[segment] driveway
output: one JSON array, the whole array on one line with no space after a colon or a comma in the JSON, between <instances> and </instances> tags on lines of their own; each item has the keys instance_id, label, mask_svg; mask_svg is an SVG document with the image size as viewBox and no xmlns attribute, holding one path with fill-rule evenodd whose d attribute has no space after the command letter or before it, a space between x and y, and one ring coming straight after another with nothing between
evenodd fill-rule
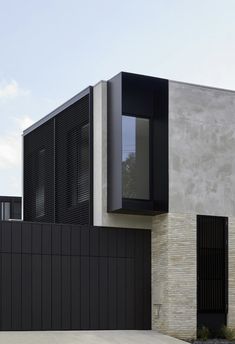
<instances>
[{"instance_id":1,"label":"driveway","mask_svg":"<svg viewBox=\"0 0 235 344\"><path fill-rule=\"evenodd\" d=\"M24 332L0 332L0 343L9 344L71 344L133 344L185 344L185 342L168 336L163 335L155 331L129 331L124 331L56 331Z\"/></svg>"}]
</instances>

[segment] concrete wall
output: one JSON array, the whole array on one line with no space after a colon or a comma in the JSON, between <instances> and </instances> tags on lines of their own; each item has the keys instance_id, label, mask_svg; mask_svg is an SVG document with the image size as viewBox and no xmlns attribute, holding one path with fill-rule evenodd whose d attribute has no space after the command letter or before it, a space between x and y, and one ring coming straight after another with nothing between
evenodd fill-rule
<instances>
[{"instance_id":1,"label":"concrete wall","mask_svg":"<svg viewBox=\"0 0 235 344\"><path fill-rule=\"evenodd\" d=\"M152 218L149 216L127 215L121 214L115 214L107 213L107 114L107 82L103 81L94 86L93 100L94 132L94 151L93 155L94 163L94 173L93 177L94 185L94 225L97 226L120 227L130 228L151 229L152 225Z\"/></svg>"},{"instance_id":2,"label":"concrete wall","mask_svg":"<svg viewBox=\"0 0 235 344\"><path fill-rule=\"evenodd\" d=\"M235 103L235 92L221 90L175 82L169 81L169 212L191 213L208 215L235 216Z\"/></svg>"},{"instance_id":3,"label":"concrete wall","mask_svg":"<svg viewBox=\"0 0 235 344\"><path fill-rule=\"evenodd\" d=\"M157 216L153 219L152 240L152 329L180 338L185 339L195 338L196 334L197 320L196 321L197 308L196 287L197 283L196 278L196 217L193 215L171 213L163 215Z\"/></svg>"}]
</instances>

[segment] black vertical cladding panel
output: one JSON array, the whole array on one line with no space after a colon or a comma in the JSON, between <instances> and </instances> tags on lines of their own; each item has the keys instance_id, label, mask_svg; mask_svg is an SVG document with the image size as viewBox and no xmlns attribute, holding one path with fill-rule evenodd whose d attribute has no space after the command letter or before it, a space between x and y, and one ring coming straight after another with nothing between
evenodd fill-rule
<instances>
[{"instance_id":1,"label":"black vertical cladding panel","mask_svg":"<svg viewBox=\"0 0 235 344\"><path fill-rule=\"evenodd\" d=\"M84 226L81 230L81 256L89 256L90 254L90 232L89 228L84 228Z\"/></svg>"},{"instance_id":2,"label":"black vertical cladding panel","mask_svg":"<svg viewBox=\"0 0 235 344\"><path fill-rule=\"evenodd\" d=\"M118 329L117 322L117 258L110 257L108 260L108 316L109 324L108 329L113 330L114 330Z\"/></svg>"},{"instance_id":3,"label":"black vertical cladding panel","mask_svg":"<svg viewBox=\"0 0 235 344\"><path fill-rule=\"evenodd\" d=\"M128 257L134 259L135 255L135 238L136 230L132 229L134 230L127 230L126 233L126 257ZM147 232L146 233L147 235Z\"/></svg>"},{"instance_id":4,"label":"black vertical cladding panel","mask_svg":"<svg viewBox=\"0 0 235 344\"><path fill-rule=\"evenodd\" d=\"M90 257L88 256L81 256L81 295L80 293L81 301L81 329L84 330L88 330L90 327L90 273L89 275L90 267Z\"/></svg>"},{"instance_id":5,"label":"black vertical cladding panel","mask_svg":"<svg viewBox=\"0 0 235 344\"><path fill-rule=\"evenodd\" d=\"M61 271L62 275L61 278L62 287L61 292L62 298L61 303L62 301L61 307L62 307L61 311L62 317L62 328L65 329L70 329L71 327L71 274L70 276L71 268L70 250L71 240L71 230L70 226L65 227L67 228L61 228L61 253L62 257L61 264Z\"/></svg>"},{"instance_id":6,"label":"black vertical cladding panel","mask_svg":"<svg viewBox=\"0 0 235 344\"><path fill-rule=\"evenodd\" d=\"M61 277L62 279L61 272L61 225L55 225L54 227L53 225L52 236L52 277L51 281L52 285L52 328L57 329L61 329L62 324L61 323L62 318L61 311Z\"/></svg>"},{"instance_id":7,"label":"black vertical cladding panel","mask_svg":"<svg viewBox=\"0 0 235 344\"><path fill-rule=\"evenodd\" d=\"M42 287L41 282L42 284L42 256L39 254L32 254L32 329L35 330L40 330L42 327Z\"/></svg>"},{"instance_id":8,"label":"black vertical cladding panel","mask_svg":"<svg viewBox=\"0 0 235 344\"><path fill-rule=\"evenodd\" d=\"M126 301L127 303L126 296L126 230L124 229L119 229L120 232L118 233L117 238L117 328L120 329L125 329L126 327Z\"/></svg>"},{"instance_id":9,"label":"black vertical cladding panel","mask_svg":"<svg viewBox=\"0 0 235 344\"><path fill-rule=\"evenodd\" d=\"M22 232L22 252L26 254L31 254L32 250L31 246L32 244L32 224L24 222L22 225L21 234Z\"/></svg>"},{"instance_id":10,"label":"black vertical cladding panel","mask_svg":"<svg viewBox=\"0 0 235 344\"><path fill-rule=\"evenodd\" d=\"M81 257L76 255L72 255L71 258L71 328L72 330L81 329L81 264Z\"/></svg>"},{"instance_id":11,"label":"black vertical cladding panel","mask_svg":"<svg viewBox=\"0 0 235 344\"><path fill-rule=\"evenodd\" d=\"M61 225L57 225L59 224L53 226L52 235L52 255L61 255L61 232Z\"/></svg>"},{"instance_id":12,"label":"black vertical cladding panel","mask_svg":"<svg viewBox=\"0 0 235 344\"><path fill-rule=\"evenodd\" d=\"M51 255L52 249L52 228L50 224L43 224L42 228L41 237L42 254L45 255Z\"/></svg>"},{"instance_id":13,"label":"black vertical cladding panel","mask_svg":"<svg viewBox=\"0 0 235 344\"><path fill-rule=\"evenodd\" d=\"M71 248L71 256L80 256L81 254L81 230L79 229L74 229L73 225L71 228L71 240L70 244Z\"/></svg>"},{"instance_id":14,"label":"black vertical cladding panel","mask_svg":"<svg viewBox=\"0 0 235 344\"><path fill-rule=\"evenodd\" d=\"M0 226L1 238L1 277L0 281L1 301L1 330L33 330L90 329L150 329L150 323L150 235L149 231L103 228L94 227L94 228L65 225L56 225L28 223L1 222Z\"/></svg>"},{"instance_id":15,"label":"black vertical cladding panel","mask_svg":"<svg viewBox=\"0 0 235 344\"><path fill-rule=\"evenodd\" d=\"M71 231L70 226L66 226L66 228L62 227L61 228L61 252L62 256L65 255L67 256L70 255L71 236Z\"/></svg>"},{"instance_id":16,"label":"black vertical cladding panel","mask_svg":"<svg viewBox=\"0 0 235 344\"><path fill-rule=\"evenodd\" d=\"M11 227L11 223L7 222L2 222L1 225L1 248L2 252L1 257L2 272L1 279L1 292L2 290L1 299L1 322L2 330L12 330L12 318L11 320L12 314L12 277L11 272L12 266L11 251L12 253Z\"/></svg>"},{"instance_id":17,"label":"black vertical cladding panel","mask_svg":"<svg viewBox=\"0 0 235 344\"><path fill-rule=\"evenodd\" d=\"M41 315L42 309L42 255L41 257L42 251L42 224L32 224L31 231L32 231L31 235L32 245L32 328L35 330L40 330L42 325L42 313Z\"/></svg>"},{"instance_id":18,"label":"black vertical cladding panel","mask_svg":"<svg viewBox=\"0 0 235 344\"><path fill-rule=\"evenodd\" d=\"M95 228L91 228L89 231L90 239L89 238L90 246L90 253L88 253L92 256L94 256L98 257L99 255L99 230Z\"/></svg>"},{"instance_id":19,"label":"black vertical cladding panel","mask_svg":"<svg viewBox=\"0 0 235 344\"><path fill-rule=\"evenodd\" d=\"M68 255L62 255L61 260L61 314L62 320L61 318L62 325L62 329L67 330L71 328L71 304L70 283L70 256Z\"/></svg>"},{"instance_id":20,"label":"black vertical cladding panel","mask_svg":"<svg viewBox=\"0 0 235 344\"><path fill-rule=\"evenodd\" d=\"M108 239L109 229L105 228L98 228L99 234L99 253L101 257L107 257L108 255Z\"/></svg>"},{"instance_id":21,"label":"black vertical cladding panel","mask_svg":"<svg viewBox=\"0 0 235 344\"><path fill-rule=\"evenodd\" d=\"M24 136L24 210L24 220L27 221L54 222L54 120L50 119L45 123L31 132ZM45 216L36 217L36 191L38 178L37 159L38 154L41 149L45 149L46 164L45 179Z\"/></svg>"},{"instance_id":22,"label":"black vertical cladding panel","mask_svg":"<svg viewBox=\"0 0 235 344\"><path fill-rule=\"evenodd\" d=\"M108 328L108 291L109 293L108 284L108 233L109 229L105 228L100 228L96 230L100 231L99 232L99 256L100 254L99 262L99 289L98 287L99 293L99 329L103 329L104 330Z\"/></svg>"},{"instance_id":23,"label":"black vertical cladding panel","mask_svg":"<svg viewBox=\"0 0 235 344\"><path fill-rule=\"evenodd\" d=\"M11 275L12 263L11 254L7 253L2 253L2 278L1 280L2 284L1 288L2 292L1 299L1 311L2 327L1 329L6 331L12 329L12 280Z\"/></svg>"},{"instance_id":24,"label":"black vertical cladding panel","mask_svg":"<svg viewBox=\"0 0 235 344\"><path fill-rule=\"evenodd\" d=\"M116 257L117 255L117 231L120 229L116 229L112 228L108 230L108 256L111 257Z\"/></svg>"},{"instance_id":25,"label":"black vertical cladding panel","mask_svg":"<svg viewBox=\"0 0 235 344\"><path fill-rule=\"evenodd\" d=\"M21 223L14 223L13 221L12 226L12 252L15 253L21 253L22 250L21 245L22 236L21 229Z\"/></svg>"},{"instance_id":26,"label":"black vertical cladding panel","mask_svg":"<svg viewBox=\"0 0 235 344\"><path fill-rule=\"evenodd\" d=\"M61 256L57 255L52 255L52 329L56 329L58 330L62 329L62 325L61 320L62 317L61 312Z\"/></svg>"},{"instance_id":27,"label":"black vertical cladding panel","mask_svg":"<svg viewBox=\"0 0 235 344\"><path fill-rule=\"evenodd\" d=\"M136 230L127 230L126 233L126 253L127 257L126 262L126 296L127 300L126 305L126 327L127 329L131 329L135 328L135 238Z\"/></svg>"},{"instance_id":28,"label":"black vertical cladding panel","mask_svg":"<svg viewBox=\"0 0 235 344\"><path fill-rule=\"evenodd\" d=\"M108 329L117 329L117 231L120 229L109 229L108 234L108 258L109 256L108 263L108 315L109 325Z\"/></svg>"},{"instance_id":29,"label":"black vertical cladding panel","mask_svg":"<svg viewBox=\"0 0 235 344\"><path fill-rule=\"evenodd\" d=\"M144 234L143 239L143 245L144 251L143 249L144 269L143 273L144 277L143 299L144 307L144 312L143 310L144 318L144 329L146 330L151 329L151 231L148 231Z\"/></svg>"},{"instance_id":30,"label":"black vertical cladding panel","mask_svg":"<svg viewBox=\"0 0 235 344\"><path fill-rule=\"evenodd\" d=\"M144 291L144 252L143 243L144 235L143 231L136 231L135 257L135 282L136 280L135 289L135 306L136 304L135 311L136 309L135 318L135 323L136 329L143 329L144 317L144 301L143 297Z\"/></svg>"},{"instance_id":31,"label":"black vertical cladding panel","mask_svg":"<svg viewBox=\"0 0 235 344\"><path fill-rule=\"evenodd\" d=\"M32 303L31 305L32 299L32 262L31 255L27 253L28 254L22 254L22 330L31 330L32 328Z\"/></svg>"},{"instance_id":32,"label":"black vertical cladding panel","mask_svg":"<svg viewBox=\"0 0 235 344\"><path fill-rule=\"evenodd\" d=\"M41 275L42 281L42 307L41 311L42 317L42 329L45 330L49 330L52 328L52 324L51 320L52 316L51 304L52 296L52 287L51 283L52 265L52 260L51 255L45 254L43 254L42 257L42 277Z\"/></svg>"},{"instance_id":33,"label":"black vertical cladding panel","mask_svg":"<svg viewBox=\"0 0 235 344\"><path fill-rule=\"evenodd\" d=\"M126 329L130 329L130 330L135 328L135 313L136 315L135 308L135 266L134 257L126 259L126 301L127 299L126 306Z\"/></svg>"},{"instance_id":34,"label":"black vertical cladding panel","mask_svg":"<svg viewBox=\"0 0 235 344\"><path fill-rule=\"evenodd\" d=\"M11 253L12 251L12 223L10 222L2 222L2 248L1 246L2 252L7 253Z\"/></svg>"},{"instance_id":35,"label":"black vertical cladding panel","mask_svg":"<svg viewBox=\"0 0 235 344\"><path fill-rule=\"evenodd\" d=\"M99 255L99 230L95 228L89 230L90 236L90 278L89 276L90 282L90 300L89 298L90 306L90 329L99 329L99 307L103 305L101 304L100 306L99 293L99 264L100 260Z\"/></svg>"},{"instance_id":36,"label":"black vertical cladding panel","mask_svg":"<svg viewBox=\"0 0 235 344\"><path fill-rule=\"evenodd\" d=\"M90 324L89 328L95 330L99 329L99 307L102 307L102 302L100 305L99 294L99 260L100 260L98 256L92 257L91 255L90 260L90 278L89 276L90 282L90 290L89 288L90 295L89 299L90 309L89 308L90 316Z\"/></svg>"},{"instance_id":37,"label":"black vertical cladding panel","mask_svg":"<svg viewBox=\"0 0 235 344\"><path fill-rule=\"evenodd\" d=\"M21 330L22 314L22 291L21 287L22 285L21 280L22 276L21 265L21 254L14 254L13 252L12 257L12 309L12 329L17 330Z\"/></svg>"},{"instance_id":38,"label":"black vertical cladding panel","mask_svg":"<svg viewBox=\"0 0 235 344\"><path fill-rule=\"evenodd\" d=\"M12 223L12 328L19 330L21 329L21 301L22 303L21 296L21 239L22 235L21 234L21 223Z\"/></svg>"},{"instance_id":39,"label":"black vertical cladding panel","mask_svg":"<svg viewBox=\"0 0 235 344\"><path fill-rule=\"evenodd\" d=\"M41 255L42 251L42 225L37 223L33 224L32 223L31 231L32 231L31 235L32 245L32 252L33 254L37 254Z\"/></svg>"},{"instance_id":40,"label":"black vertical cladding panel","mask_svg":"<svg viewBox=\"0 0 235 344\"><path fill-rule=\"evenodd\" d=\"M81 272L81 257L80 259L81 251L81 230L72 227L71 230L71 329L80 329L81 327Z\"/></svg>"},{"instance_id":41,"label":"black vertical cladding panel","mask_svg":"<svg viewBox=\"0 0 235 344\"><path fill-rule=\"evenodd\" d=\"M125 329L126 327L126 301L127 303L126 294L126 261L123 257L119 258L118 256L117 261L117 328L120 329Z\"/></svg>"},{"instance_id":42,"label":"black vertical cladding panel","mask_svg":"<svg viewBox=\"0 0 235 344\"><path fill-rule=\"evenodd\" d=\"M99 300L99 315L98 313L99 321L99 328L100 330L104 330L109 328L108 305L108 301L109 301L108 297L109 293L108 282L108 261L107 257L102 257L102 255L99 259L99 286L98 290L99 294L98 296Z\"/></svg>"}]
</instances>

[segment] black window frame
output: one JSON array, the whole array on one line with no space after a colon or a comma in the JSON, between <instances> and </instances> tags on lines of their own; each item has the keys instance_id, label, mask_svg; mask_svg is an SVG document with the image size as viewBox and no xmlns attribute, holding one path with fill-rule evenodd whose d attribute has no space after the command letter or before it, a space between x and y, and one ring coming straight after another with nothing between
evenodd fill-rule
<instances>
[{"instance_id":1,"label":"black window frame","mask_svg":"<svg viewBox=\"0 0 235 344\"><path fill-rule=\"evenodd\" d=\"M168 149L168 80L129 73L122 72L117 75L108 81L108 126L108 188L107 211L111 213L136 214L147 215L155 215L168 212L169 202L169 179L168 158L169 154ZM150 121L149 140L149 153L150 157L149 166L149 172L150 194L149 200L145 200L130 198L123 198L122 189L122 116L132 116L138 118L145 118Z\"/></svg>"}]
</instances>

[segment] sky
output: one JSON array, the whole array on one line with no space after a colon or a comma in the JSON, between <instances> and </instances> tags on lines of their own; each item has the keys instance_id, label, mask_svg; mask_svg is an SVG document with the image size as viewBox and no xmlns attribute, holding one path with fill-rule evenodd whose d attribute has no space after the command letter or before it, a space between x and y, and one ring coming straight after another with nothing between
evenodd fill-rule
<instances>
[{"instance_id":1,"label":"sky","mask_svg":"<svg viewBox=\"0 0 235 344\"><path fill-rule=\"evenodd\" d=\"M100 80L107 80L121 71L126 71L181 81L235 90L235 0L85 0L6 0L0 0L0 195L22 195L22 139L21 135L23 130L89 85L93 85Z\"/></svg>"}]
</instances>

